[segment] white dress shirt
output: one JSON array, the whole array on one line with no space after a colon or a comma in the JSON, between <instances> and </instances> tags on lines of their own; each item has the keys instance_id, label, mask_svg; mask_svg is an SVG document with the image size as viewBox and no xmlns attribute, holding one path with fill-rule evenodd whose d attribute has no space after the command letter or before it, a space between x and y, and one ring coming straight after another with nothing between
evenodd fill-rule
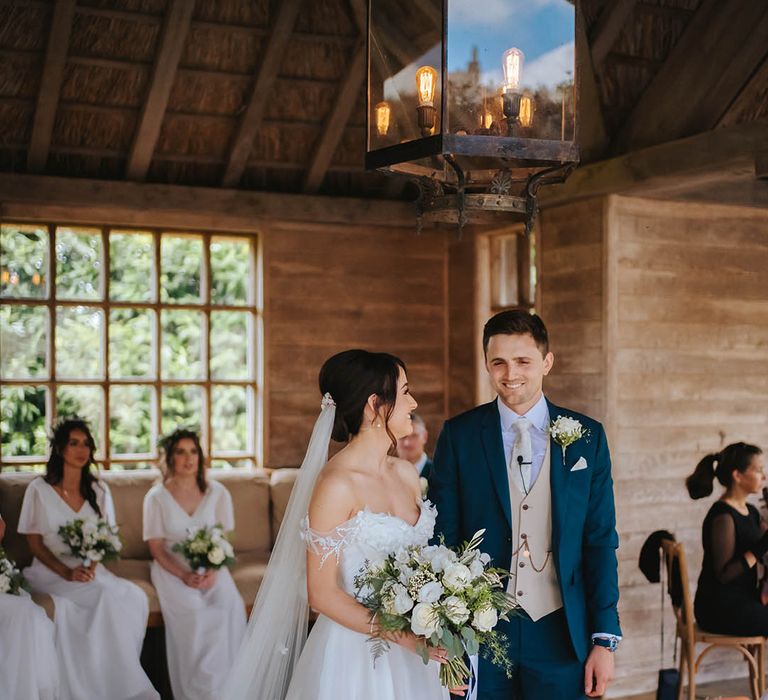
<instances>
[{"instance_id":1,"label":"white dress shirt","mask_svg":"<svg viewBox=\"0 0 768 700\"><path fill-rule=\"evenodd\" d=\"M537 403L522 416L511 409L498 397L497 403L500 416L502 437L507 468L509 469L512 450L518 435L513 426L516 421L523 417L527 418L531 425L529 432L531 437L532 453L531 475L529 487L533 486L540 472L549 439L549 412L546 400L543 393Z\"/></svg>"},{"instance_id":2,"label":"white dress shirt","mask_svg":"<svg viewBox=\"0 0 768 700\"><path fill-rule=\"evenodd\" d=\"M423 452L419 459L414 465L418 474L421 475L426 464L428 460L427 454Z\"/></svg>"}]
</instances>

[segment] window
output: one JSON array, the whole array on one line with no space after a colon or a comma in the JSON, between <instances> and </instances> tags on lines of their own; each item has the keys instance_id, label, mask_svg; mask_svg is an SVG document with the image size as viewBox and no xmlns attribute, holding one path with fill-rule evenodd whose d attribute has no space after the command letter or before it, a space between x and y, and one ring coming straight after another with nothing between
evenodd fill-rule
<instances>
[{"instance_id":1,"label":"window","mask_svg":"<svg viewBox=\"0 0 768 700\"><path fill-rule=\"evenodd\" d=\"M490 236L490 309L492 313L511 308L533 308L535 296L536 274L535 259L535 240L533 235L527 237L520 232Z\"/></svg>"},{"instance_id":2,"label":"window","mask_svg":"<svg viewBox=\"0 0 768 700\"><path fill-rule=\"evenodd\" d=\"M257 239L251 236L167 231L3 223L0 230L0 470L38 469L46 460L48 434L57 417L76 414L88 420L98 444L97 460L108 469L130 469L151 466L158 457L158 437L182 425L199 430L213 467L252 466L261 462L260 395L262 332L260 281Z\"/></svg>"}]
</instances>

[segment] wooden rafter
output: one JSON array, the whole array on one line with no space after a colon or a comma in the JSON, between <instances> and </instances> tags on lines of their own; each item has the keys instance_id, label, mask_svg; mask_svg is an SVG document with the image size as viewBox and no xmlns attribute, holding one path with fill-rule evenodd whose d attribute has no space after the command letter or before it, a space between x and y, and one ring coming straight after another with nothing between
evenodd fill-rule
<instances>
[{"instance_id":1,"label":"wooden rafter","mask_svg":"<svg viewBox=\"0 0 768 700\"><path fill-rule=\"evenodd\" d=\"M292 33L302 0L282 0L277 5L277 12L271 29L271 33L262 56L248 104L238 126L230 151L227 165L222 182L223 186L230 187L238 183L245 169L256 136L261 126L270 92L277 77L284 53Z\"/></svg>"},{"instance_id":2,"label":"wooden rafter","mask_svg":"<svg viewBox=\"0 0 768 700\"><path fill-rule=\"evenodd\" d=\"M602 156L608 146L609 142L602 111L602 104L586 32L584 17L582 12L577 11L576 22L576 47L577 65L581 65L581 71L578 75L578 95L580 118L577 125L579 130L579 147L582 162L591 162Z\"/></svg>"},{"instance_id":3,"label":"wooden rafter","mask_svg":"<svg viewBox=\"0 0 768 700\"><path fill-rule=\"evenodd\" d=\"M365 42L361 41L354 54L336 99L335 104L325 124L317 143L306 174L303 188L306 193L313 193L317 191L330 165L334 153L338 145L361 90L365 79L366 57L366 47Z\"/></svg>"},{"instance_id":4,"label":"wooden rafter","mask_svg":"<svg viewBox=\"0 0 768 700\"><path fill-rule=\"evenodd\" d=\"M758 104L761 97L768 89L768 54L762 64L755 72L747 84L726 110L718 122L717 126L720 127L730 126L739 123L755 104Z\"/></svg>"},{"instance_id":5,"label":"wooden rafter","mask_svg":"<svg viewBox=\"0 0 768 700\"><path fill-rule=\"evenodd\" d=\"M714 127L751 76L756 66L764 58L768 44L768 3L749 0L704 0L696 12L666 61L644 92L615 140L615 151L621 152L705 131Z\"/></svg>"},{"instance_id":6,"label":"wooden rafter","mask_svg":"<svg viewBox=\"0 0 768 700\"><path fill-rule=\"evenodd\" d=\"M55 117L61 89L72 27L76 0L60 0L54 4L45 60L29 146L27 164L29 171L38 172L45 168L51 141Z\"/></svg>"},{"instance_id":7,"label":"wooden rafter","mask_svg":"<svg viewBox=\"0 0 768 700\"><path fill-rule=\"evenodd\" d=\"M173 0L166 17L156 61L147 96L136 131L126 171L126 178L132 180L144 180L150 164L160 132L162 123L167 107L170 94L191 22L194 3L187 0Z\"/></svg>"},{"instance_id":8,"label":"wooden rafter","mask_svg":"<svg viewBox=\"0 0 768 700\"><path fill-rule=\"evenodd\" d=\"M591 53L594 70L599 70L615 43L621 31L637 5L637 0L616 0L604 8L596 23L591 36Z\"/></svg>"}]
</instances>

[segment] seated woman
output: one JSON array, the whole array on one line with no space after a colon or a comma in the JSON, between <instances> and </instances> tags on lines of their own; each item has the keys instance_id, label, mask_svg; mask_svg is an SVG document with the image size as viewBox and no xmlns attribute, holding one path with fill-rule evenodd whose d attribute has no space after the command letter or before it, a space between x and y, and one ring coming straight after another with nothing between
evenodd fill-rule
<instances>
[{"instance_id":1,"label":"seated woman","mask_svg":"<svg viewBox=\"0 0 768 700\"><path fill-rule=\"evenodd\" d=\"M33 480L26 489L17 531L26 535L35 560L24 572L33 590L51 595L55 604L54 622L60 681L59 696L60 700L81 700L85 698L109 698L113 700L154 700L160 698L140 665L140 654L148 617L148 599L137 585L111 574L102 564L85 565L67 552L58 532L59 527L77 519L95 522L102 518L115 525L114 507L108 487L90 472L94 459L95 444L87 424L78 418L60 422L54 432L45 476Z\"/></svg>"},{"instance_id":2,"label":"seated woman","mask_svg":"<svg viewBox=\"0 0 768 700\"><path fill-rule=\"evenodd\" d=\"M0 696L11 698L23 698L31 700L55 700L57 685L57 664L54 643L54 627L43 609L32 601L24 591L20 596L0 593L0 676L2 687ZM5 524L0 514L0 544L5 534Z\"/></svg>"},{"instance_id":3,"label":"seated woman","mask_svg":"<svg viewBox=\"0 0 768 700\"><path fill-rule=\"evenodd\" d=\"M761 604L758 586L758 563L768 551L768 525L761 519L757 508L747 502L748 496L758 493L765 482L764 458L759 447L742 443L728 445L721 453L704 456L686 482L690 496L695 499L711 495L715 476L725 488L723 495L711 507L703 523L703 563L696 593L694 609L697 622L702 629L714 633L740 635L768 635L768 607Z\"/></svg>"},{"instance_id":4,"label":"seated woman","mask_svg":"<svg viewBox=\"0 0 768 700\"><path fill-rule=\"evenodd\" d=\"M164 441L165 461L164 481L154 486L147 494L144 501L143 535L154 559L151 570L152 581L157 591L164 620L169 672L174 697L186 700L215 700L228 674L244 634L246 625L245 606L228 569L208 570L201 574L192 571L182 556L171 551L173 545L187 538L188 530L219 524L228 532L235 528L231 495L219 482L207 480L205 460L198 436L192 431L177 430Z\"/></svg>"}]
</instances>

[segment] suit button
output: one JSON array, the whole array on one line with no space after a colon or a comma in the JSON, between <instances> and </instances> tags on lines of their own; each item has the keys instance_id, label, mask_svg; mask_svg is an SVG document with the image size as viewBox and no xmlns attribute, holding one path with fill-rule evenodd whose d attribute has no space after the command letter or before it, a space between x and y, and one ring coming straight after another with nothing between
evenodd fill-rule
<instances>
[{"instance_id":1,"label":"suit button","mask_svg":"<svg viewBox=\"0 0 768 700\"><path fill-rule=\"evenodd\" d=\"M521 539L525 540L527 537L528 536L524 533L521 533L520 535Z\"/></svg>"},{"instance_id":2,"label":"suit button","mask_svg":"<svg viewBox=\"0 0 768 700\"><path fill-rule=\"evenodd\" d=\"M512 539L511 537L508 537L506 538L508 543L511 543Z\"/></svg>"},{"instance_id":3,"label":"suit button","mask_svg":"<svg viewBox=\"0 0 768 700\"><path fill-rule=\"evenodd\" d=\"M525 594L524 593L522 590L518 590L516 595L521 597Z\"/></svg>"},{"instance_id":4,"label":"suit button","mask_svg":"<svg viewBox=\"0 0 768 700\"><path fill-rule=\"evenodd\" d=\"M529 509L529 505L525 504L522 507L523 510L527 510Z\"/></svg>"},{"instance_id":5,"label":"suit button","mask_svg":"<svg viewBox=\"0 0 768 700\"><path fill-rule=\"evenodd\" d=\"M520 568L524 568L525 567L525 563L524 562L520 562L519 565Z\"/></svg>"}]
</instances>

